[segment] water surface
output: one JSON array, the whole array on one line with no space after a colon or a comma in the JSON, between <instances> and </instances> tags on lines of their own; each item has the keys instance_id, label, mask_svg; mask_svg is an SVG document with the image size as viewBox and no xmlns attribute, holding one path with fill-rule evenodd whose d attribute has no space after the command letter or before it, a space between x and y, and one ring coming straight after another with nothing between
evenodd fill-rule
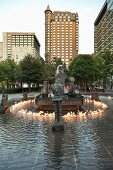
<instances>
[{"instance_id":1,"label":"water surface","mask_svg":"<svg viewBox=\"0 0 113 170\"><path fill-rule=\"evenodd\" d=\"M65 128L64 132L60 132L54 133L51 127L53 122L48 119L39 120L37 119L24 119L15 115L9 114L4 115L0 115L0 170L62 170L113 170L113 108L113 101L111 97L106 97L100 96L102 101L108 104L108 108L103 114L103 115L82 117L78 116L76 118L64 119L64 124Z\"/></svg>"}]
</instances>

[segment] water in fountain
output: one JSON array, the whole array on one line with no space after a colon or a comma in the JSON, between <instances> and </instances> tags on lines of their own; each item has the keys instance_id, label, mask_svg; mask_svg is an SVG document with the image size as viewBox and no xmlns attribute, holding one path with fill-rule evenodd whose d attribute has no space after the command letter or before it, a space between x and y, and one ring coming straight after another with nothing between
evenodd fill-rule
<instances>
[{"instance_id":1,"label":"water in fountain","mask_svg":"<svg viewBox=\"0 0 113 170\"><path fill-rule=\"evenodd\" d=\"M65 123L65 131L58 133L52 133L50 126L54 121L55 117L55 112L50 113L46 112L46 114L43 110L38 112L37 109L38 105L36 105L35 100L30 100L16 103L10 107L10 114L6 114L0 115L0 145L1 149L0 156L0 169L5 170L34 170L38 169L43 170L62 169L91 170L103 170L103 168L107 170L113 169L113 154L111 141L113 140L112 130L113 118L112 113L113 107L111 110L107 110L107 105L99 101L92 100L86 97L83 104L84 112L80 111L76 112L70 110L69 112L62 117ZM58 95L58 94L57 88L54 95ZM60 86L61 91L63 90L62 86ZM111 116L109 120L108 114ZM62 97L60 92L60 97ZM111 104L113 102L110 100ZM106 110L108 111L106 115Z\"/></svg>"},{"instance_id":2,"label":"water in fountain","mask_svg":"<svg viewBox=\"0 0 113 170\"><path fill-rule=\"evenodd\" d=\"M86 112L79 112L76 114L70 111L65 115L63 117L65 124L65 131L58 133L53 133L50 126L54 120L54 113L50 113L38 112L34 109L36 108L34 100L25 101L16 103L10 107L11 114L6 114L0 115L0 145L1 149L0 156L0 169L5 170L7 169L12 170L22 169L20 170L28 169L26 170L45 169L49 170L52 169L75 169L80 170L87 169L98 170L109 169L109 170L113 169L112 157L113 153L111 140L113 140L112 129L113 120L112 111L113 111L112 100L111 98L106 97L105 100L101 97L103 102L90 100L90 98L85 99L83 105L85 109L86 107ZM108 104L106 105L104 104L104 100ZM107 110L107 105L110 106Z\"/></svg>"},{"instance_id":3,"label":"water in fountain","mask_svg":"<svg viewBox=\"0 0 113 170\"><path fill-rule=\"evenodd\" d=\"M37 107L35 103L35 98L34 100L30 100L17 103L16 103L10 107L10 113L11 113L17 116L21 117L25 119L29 119L42 120L46 120L53 121L55 116L55 114L54 112L50 113L42 111L36 112L36 109ZM71 111L66 114L63 116L61 117L67 121L71 119L73 120L79 117L80 118L90 118L92 116L93 118L101 116L107 108L107 105L105 103L98 101L93 100L86 98L84 101L84 102L83 106L85 110L84 112L80 111L79 111L76 113Z\"/></svg>"}]
</instances>

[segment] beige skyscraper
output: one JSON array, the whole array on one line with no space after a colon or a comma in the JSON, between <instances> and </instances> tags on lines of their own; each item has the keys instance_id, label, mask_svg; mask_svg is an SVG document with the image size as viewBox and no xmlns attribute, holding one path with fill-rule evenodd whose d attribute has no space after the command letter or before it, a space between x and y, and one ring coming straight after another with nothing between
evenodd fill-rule
<instances>
[{"instance_id":1,"label":"beige skyscraper","mask_svg":"<svg viewBox=\"0 0 113 170\"><path fill-rule=\"evenodd\" d=\"M19 63L27 54L31 54L32 56L40 58L40 44L36 36L35 37L35 33L31 32L3 32L3 56L2 60L6 60L7 58L12 59L17 63Z\"/></svg>"},{"instance_id":2,"label":"beige skyscraper","mask_svg":"<svg viewBox=\"0 0 113 170\"><path fill-rule=\"evenodd\" d=\"M54 61L52 60L55 58L59 58L68 66L70 62L78 53L78 40L79 22L78 15L77 13L73 13L66 11L56 11L52 12L50 9L49 5L48 5L46 10L45 11L45 57L48 62Z\"/></svg>"}]
</instances>

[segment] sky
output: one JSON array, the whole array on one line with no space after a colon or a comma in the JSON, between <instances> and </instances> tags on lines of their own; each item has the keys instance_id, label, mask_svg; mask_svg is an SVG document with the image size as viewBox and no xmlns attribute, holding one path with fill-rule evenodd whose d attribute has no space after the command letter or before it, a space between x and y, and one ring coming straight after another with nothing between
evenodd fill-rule
<instances>
[{"instance_id":1,"label":"sky","mask_svg":"<svg viewBox=\"0 0 113 170\"><path fill-rule=\"evenodd\" d=\"M94 52L94 22L100 11L105 1L106 0L0 0L0 41L2 41L2 32L34 32L36 35L41 45L40 50L41 57L45 58L44 57L45 47L45 16L44 11L46 10L48 3L49 5L51 10L54 11L67 11L75 13L77 12L79 16L79 54L90 54Z\"/></svg>"}]
</instances>

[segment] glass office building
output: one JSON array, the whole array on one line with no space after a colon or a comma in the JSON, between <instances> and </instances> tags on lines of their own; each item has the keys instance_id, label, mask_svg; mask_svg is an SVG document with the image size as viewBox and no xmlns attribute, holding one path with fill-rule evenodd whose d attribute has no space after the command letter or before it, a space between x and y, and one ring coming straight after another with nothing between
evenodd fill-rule
<instances>
[{"instance_id":1,"label":"glass office building","mask_svg":"<svg viewBox=\"0 0 113 170\"><path fill-rule=\"evenodd\" d=\"M113 51L113 0L106 0L103 6L96 19L94 23L94 49L95 55L97 55L101 54L106 51Z\"/></svg>"}]
</instances>

